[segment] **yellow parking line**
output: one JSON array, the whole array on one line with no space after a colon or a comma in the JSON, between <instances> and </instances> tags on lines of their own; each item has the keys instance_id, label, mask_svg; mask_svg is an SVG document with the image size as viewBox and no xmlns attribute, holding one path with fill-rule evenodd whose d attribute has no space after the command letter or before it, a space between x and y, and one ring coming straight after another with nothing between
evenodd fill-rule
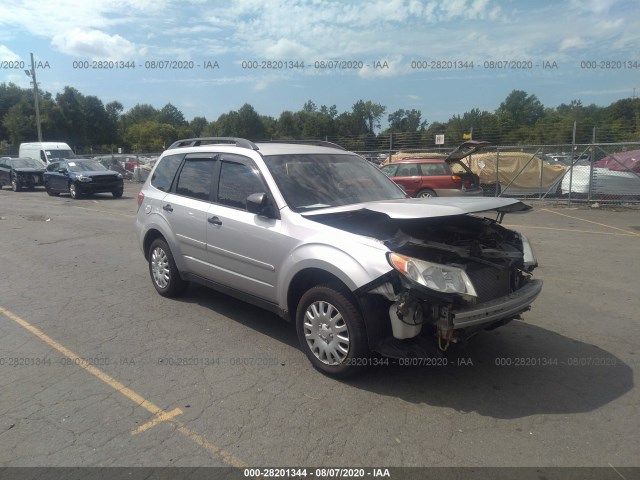
<instances>
[{"instance_id":1,"label":"yellow parking line","mask_svg":"<svg viewBox=\"0 0 640 480\"><path fill-rule=\"evenodd\" d=\"M150 421L144 424L139 426L131 432L132 436L143 432L165 421L167 421L178 415L182 414L184 412L179 408L175 408L174 410L158 415Z\"/></svg>"},{"instance_id":2,"label":"yellow parking line","mask_svg":"<svg viewBox=\"0 0 640 480\"><path fill-rule=\"evenodd\" d=\"M83 359L47 335L39 329L12 312L0 306L1 313L36 336L48 345L56 350L79 366L154 415L156 418L138 428L145 427L145 430L163 421L167 421L175 425L179 432L214 455L221 457L225 463L237 467L246 467L244 463L232 454L211 443L203 436L192 430L184 424L174 419L176 415L183 413L178 407L168 413L99 369L89 364Z\"/></svg>"},{"instance_id":3,"label":"yellow parking line","mask_svg":"<svg viewBox=\"0 0 640 480\"><path fill-rule=\"evenodd\" d=\"M539 229L555 231L559 231L575 233L582 233L603 235L618 236L636 236L632 233L621 233L607 232L589 231L564 228L547 227L526 225L522 225L504 224L505 227L514 228L524 228Z\"/></svg>"},{"instance_id":4,"label":"yellow parking line","mask_svg":"<svg viewBox=\"0 0 640 480\"><path fill-rule=\"evenodd\" d=\"M577 220L583 221L589 223L608 228L621 231L629 235L634 236L640 236L640 234L622 229L622 228L604 224L597 222L576 217L544 208L540 209L540 210Z\"/></svg>"}]
</instances>

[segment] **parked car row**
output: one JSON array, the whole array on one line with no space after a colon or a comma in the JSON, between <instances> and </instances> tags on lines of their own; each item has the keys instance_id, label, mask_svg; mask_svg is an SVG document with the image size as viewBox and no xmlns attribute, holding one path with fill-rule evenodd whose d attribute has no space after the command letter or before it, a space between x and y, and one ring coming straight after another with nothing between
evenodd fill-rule
<instances>
[{"instance_id":1,"label":"parked car row","mask_svg":"<svg viewBox=\"0 0 640 480\"><path fill-rule=\"evenodd\" d=\"M122 197L124 188L123 175L116 171L108 169L98 161L93 159L81 159L77 158L61 159L51 162L47 166L39 160L25 157L19 158L2 157L0 161L0 188L6 185L10 185L13 191L18 192L25 188L33 189L42 185L50 196L56 196L62 193L68 193L74 200L86 194L110 192L116 198Z\"/></svg>"}]
</instances>

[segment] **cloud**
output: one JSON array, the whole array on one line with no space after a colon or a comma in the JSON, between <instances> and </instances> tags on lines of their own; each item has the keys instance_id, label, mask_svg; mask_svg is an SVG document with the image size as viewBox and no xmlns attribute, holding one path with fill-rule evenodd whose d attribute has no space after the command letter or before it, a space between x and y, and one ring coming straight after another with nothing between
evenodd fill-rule
<instances>
[{"instance_id":1,"label":"cloud","mask_svg":"<svg viewBox=\"0 0 640 480\"><path fill-rule=\"evenodd\" d=\"M299 43L285 38L281 38L272 44L268 44L264 49L266 57L278 60L285 60L297 58L303 58L307 55L311 54L311 49L302 45Z\"/></svg>"},{"instance_id":2,"label":"cloud","mask_svg":"<svg viewBox=\"0 0 640 480\"><path fill-rule=\"evenodd\" d=\"M0 44L0 60L5 61L15 61L20 60L20 59L19 55L18 55L5 46Z\"/></svg>"},{"instance_id":3,"label":"cloud","mask_svg":"<svg viewBox=\"0 0 640 480\"><path fill-rule=\"evenodd\" d=\"M578 48L587 45L586 41L580 37L571 37L562 40L560 44L560 50L562 51L570 49Z\"/></svg>"},{"instance_id":4,"label":"cloud","mask_svg":"<svg viewBox=\"0 0 640 480\"><path fill-rule=\"evenodd\" d=\"M72 56L81 57L87 57L92 59L125 60L135 59L139 55L144 55L144 49L137 49L135 45L126 39L119 35L110 35L98 30L83 30L79 28L74 29L55 35L52 40L52 44L61 52Z\"/></svg>"},{"instance_id":5,"label":"cloud","mask_svg":"<svg viewBox=\"0 0 640 480\"><path fill-rule=\"evenodd\" d=\"M585 12L599 14L607 13L616 2L616 0L571 0L571 6L576 9Z\"/></svg>"}]
</instances>

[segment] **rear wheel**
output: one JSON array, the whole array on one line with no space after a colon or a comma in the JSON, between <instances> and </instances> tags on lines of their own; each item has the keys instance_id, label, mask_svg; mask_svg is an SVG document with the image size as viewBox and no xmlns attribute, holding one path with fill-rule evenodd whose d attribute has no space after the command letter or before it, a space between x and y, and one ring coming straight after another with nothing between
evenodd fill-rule
<instances>
[{"instance_id":1,"label":"rear wheel","mask_svg":"<svg viewBox=\"0 0 640 480\"><path fill-rule=\"evenodd\" d=\"M323 373L333 377L344 378L364 370L366 363L364 359L369 352L363 317L355 301L345 288L334 284L326 284L311 288L302 297L298 305L296 316L297 333L301 347L314 367Z\"/></svg>"},{"instance_id":2,"label":"rear wheel","mask_svg":"<svg viewBox=\"0 0 640 480\"><path fill-rule=\"evenodd\" d=\"M416 198L428 198L435 197L437 196L435 192L433 190L429 189L422 189L424 190L420 190L416 196L418 197Z\"/></svg>"},{"instance_id":3,"label":"rear wheel","mask_svg":"<svg viewBox=\"0 0 640 480\"><path fill-rule=\"evenodd\" d=\"M182 279L177 268L171 252L165 240L161 238L154 240L150 247L148 256L149 270L153 285L159 294L166 297L173 297L178 296L184 292L188 286L188 282Z\"/></svg>"},{"instance_id":4,"label":"rear wheel","mask_svg":"<svg viewBox=\"0 0 640 480\"><path fill-rule=\"evenodd\" d=\"M121 198L123 195L123 189L119 189L112 192L113 197L116 198Z\"/></svg>"}]
</instances>

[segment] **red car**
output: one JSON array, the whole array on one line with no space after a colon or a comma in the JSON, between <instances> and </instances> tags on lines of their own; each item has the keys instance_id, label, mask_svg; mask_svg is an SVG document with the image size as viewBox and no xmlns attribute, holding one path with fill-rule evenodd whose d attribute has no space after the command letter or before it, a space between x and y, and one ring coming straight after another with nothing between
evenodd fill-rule
<instances>
[{"instance_id":1,"label":"red car","mask_svg":"<svg viewBox=\"0 0 640 480\"><path fill-rule=\"evenodd\" d=\"M447 157L443 158L434 153L433 158L426 157L416 158L406 157L382 167L381 170L394 181L403 187L409 196L422 198L440 196L482 196L483 194L478 175L475 174L464 164L460 160L489 144L489 142L469 141L464 143Z\"/></svg>"}]
</instances>

